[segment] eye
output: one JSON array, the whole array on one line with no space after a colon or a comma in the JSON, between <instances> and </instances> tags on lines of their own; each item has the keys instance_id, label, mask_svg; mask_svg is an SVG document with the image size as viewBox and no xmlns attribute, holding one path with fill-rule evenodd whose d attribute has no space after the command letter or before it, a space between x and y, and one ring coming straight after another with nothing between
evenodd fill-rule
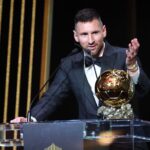
<instances>
[{"instance_id":1,"label":"eye","mask_svg":"<svg viewBox=\"0 0 150 150\"><path fill-rule=\"evenodd\" d=\"M100 33L98 32L100 31L95 31L91 34L95 34L95 35Z\"/></svg>"},{"instance_id":2,"label":"eye","mask_svg":"<svg viewBox=\"0 0 150 150\"><path fill-rule=\"evenodd\" d=\"M86 33L82 33L81 36L85 36L89 34Z\"/></svg>"}]
</instances>

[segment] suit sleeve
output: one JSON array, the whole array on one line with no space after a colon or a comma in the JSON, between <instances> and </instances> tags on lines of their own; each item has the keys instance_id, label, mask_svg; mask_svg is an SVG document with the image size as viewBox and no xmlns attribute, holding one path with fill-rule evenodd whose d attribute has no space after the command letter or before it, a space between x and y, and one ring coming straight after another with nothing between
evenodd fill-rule
<instances>
[{"instance_id":1,"label":"suit sleeve","mask_svg":"<svg viewBox=\"0 0 150 150\"><path fill-rule=\"evenodd\" d=\"M67 74L60 66L60 68L57 72L55 77L52 83L48 89L44 94L39 101L31 110L31 115L37 119L39 121L45 120L50 114L54 112L58 105L60 105L63 101L65 99L68 97L71 91L70 92L69 80L67 76Z\"/></svg>"},{"instance_id":2,"label":"suit sleeve","mask_svg":"<svg viewBox=\"0 0 150 150\"><path fill-rule=\"evenodd\" d=\"M140 98L142 98L150 92L150 80L148 76L146 74L142 68L142 66L139 59L138 60L138 64L140 69L140 73L139 77L138 82L135 86L136 91L136 95Z\"/></svg>"}]
</instances>

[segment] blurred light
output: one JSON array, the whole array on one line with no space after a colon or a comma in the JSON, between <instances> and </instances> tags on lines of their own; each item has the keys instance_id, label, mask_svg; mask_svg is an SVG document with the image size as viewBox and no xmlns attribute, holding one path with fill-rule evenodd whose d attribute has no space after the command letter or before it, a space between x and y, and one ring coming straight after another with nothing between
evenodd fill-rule
<instances>
[{"instance_id":1,"label":"blurred light","mask_svg":"<svg viewBox=\"0 0 150 150\"><path fill-rule=\"evenodd\" d=\"M116 131L103 131L105 132L101 132L99 135L100 138L97 140L100 145L103 146L108 146L112 144L116 138L116 137L118 134L118 132Z\"/></svg>"}]
</instances>

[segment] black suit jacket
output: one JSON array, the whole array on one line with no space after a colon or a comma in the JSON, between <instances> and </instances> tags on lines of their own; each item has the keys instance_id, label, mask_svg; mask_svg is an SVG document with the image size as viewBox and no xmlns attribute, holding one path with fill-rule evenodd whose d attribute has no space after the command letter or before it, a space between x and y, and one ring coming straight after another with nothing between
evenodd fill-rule
<instances>
[{"instance_id":1,"label":"black suit jacket","mask_svg":"<svg viewBox=\"0 0 150 150\"><path fill-rule=\"evenodd\" d=\"M79 117L79 119L96 119L97 117L97 106L92 93L84 72L84 58L82 50L81 52L75 54L62 59L59 69L55 76L54 80L47 91L42 97L38 103L33 107L31 111L33 117L34 116L38 121L44 120L46 119L48 115L52 113L56 108L56 107L62 103L64 99L68 98L69 95L73 93L78 103ZM102 62L101 65L102 70L100 71L103 72L109 69L121 69L126 70L126 63L125 65L126 55L125 48L117 47L113 46L106 42L106 44ZM138 84L136 86L136 96L140 97L144 95L149 91L150 87L150 81L149 79L144 72L141 67L140 61L138 59L138 63L140 67L140 75Z\"/></svg>"}]
</instances>

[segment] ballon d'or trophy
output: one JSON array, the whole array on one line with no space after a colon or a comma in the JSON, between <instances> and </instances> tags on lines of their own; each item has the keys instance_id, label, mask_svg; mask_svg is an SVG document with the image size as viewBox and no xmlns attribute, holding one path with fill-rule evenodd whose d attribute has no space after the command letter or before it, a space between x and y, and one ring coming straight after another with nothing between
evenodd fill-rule
<instances>
[{"instance_id":1,"label":"ballon d'or trophy","mask_svg":"<svg viewBox=\"0 0 150 150\"><path fill-rule=\"evenodd\" d=\"M128 73L126 71L122 70L112 69L114 70L108 70L101 74L101 75L97 80L95 86L96 94L99 100L102 101L102 104L98 109L97 113L99 116L102 115L104 119L133 119L134 117L133 110L130 103L129 103L132 98L133 98L134 92L134 84Z\"/></svg>"}]
</instances>

